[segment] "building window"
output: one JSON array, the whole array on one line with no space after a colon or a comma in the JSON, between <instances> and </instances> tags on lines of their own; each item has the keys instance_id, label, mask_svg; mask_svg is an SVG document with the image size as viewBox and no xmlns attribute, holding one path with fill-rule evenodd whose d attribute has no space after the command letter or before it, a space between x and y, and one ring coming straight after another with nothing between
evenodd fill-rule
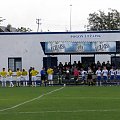
<instances>
[{"instance_id":1,"label":"building window","mask_svg":"<svg viewBox=\"0 0 120 120\"><path fill-rule=\"evenodd\" d=\"M22 69L22 58L8 58L8 68L9 68L13 71L15 72L17 69L18 67L21 71Z\"/></svg>"}]
</instances>

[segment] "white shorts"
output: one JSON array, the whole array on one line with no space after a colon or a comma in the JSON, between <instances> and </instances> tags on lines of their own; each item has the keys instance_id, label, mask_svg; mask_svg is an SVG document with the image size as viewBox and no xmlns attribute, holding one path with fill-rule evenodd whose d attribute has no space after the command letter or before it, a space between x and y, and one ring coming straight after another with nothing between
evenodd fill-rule
<instances>
[{"instance_id":1,"label":"white shorts","mask_svg":"<svg viewBox=\"0 0 120 120\"><path fill-rule=\"evenodd\" d=\"M53 80L53 75L49 74L51 75L48 75L48 80Z\"/></svg>"},{"instance_id":2,"label":"white shorts","mask_svg":"<svg viewBox=\"0 0 120 120\"><path fill-rule=\"evenodd\" d=\"M36 76L32 76L32 81L36 81L37 80Z\"/></svg>"},{"instance_id":3,"label":"white shorts","mask_svg":"<svg viewBox=\"0 0 120 120\"><path fill-rule=\"evenodd\" d=\"M13 81L12 76L9 76L7 77L8 81L11 81L9 82Z\"/></svg>"},{"instance_id":4,"label":"white shorts","mask_svg":"<svg viewBox=\"0 0 120 120\"><path fill-rule=\"evenodd\" d=\"M27 76L22 76L22 80L28 81L27 80Z\"/></svg>"},{"instance_id":5,"label":"white shorts","mask_svg":"<svg viewBox=\"0 0 120 120\"><path fill-rule=\"evenodd\" d=\"M21 80L21 76L18 76L17 79L18 82L22 81Z\"/></svg>"},{"instance_id":6,"label":"white shorts","mask_svg":"<svg viewBox=\"0 0 120 120\"><path fill-rule=\"evenodd\" d=\"M1 77L1 81L4 82L6 82L6 78L5 77Z\"/></svg>"}]
</instances>

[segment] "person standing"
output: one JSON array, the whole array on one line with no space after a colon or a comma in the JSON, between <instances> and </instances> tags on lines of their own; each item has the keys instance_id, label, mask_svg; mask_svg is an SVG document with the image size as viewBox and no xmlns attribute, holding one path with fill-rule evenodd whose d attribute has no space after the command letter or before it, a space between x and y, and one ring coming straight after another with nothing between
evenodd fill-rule
<instances>
[{"instance_id":1,"label":"person standing","mask_svg":"<svg viewBox=\"0 0 120 120\"><path fill-rule=\"evenodd\" d=\"M107 61L106 66L106 67L108 71L109 72L111 68L111 65L109 61Z\"/></svg>"},{"instance_id":2,"label":"person standing","mask_svg":"<svg viewBox=\"0 0 120 120\"><path fill-rule=\"evenodd\" d=\"M88 73L87 78L88 82L88 86L93 85L93 81L92 76L93 72L91 68L89 66L88 69Z\"/></svg>"},{"instance_id":3,"label":"person standing","mask_svg":"<svg viewBox=\"0 0 120 120\"><path fill-rule=\"evenodd\" d=\"M53 73L54 73L53 69L49 67L47 70L48 77L49 85L49 86L52 85L53 87Z\"/></svg>"},{"instance_id":4,"label":"person standing","mask_svg":"<svg viewBox=\"0 0 120 120\"><path fill-rule=\"evenodd\" d=\"M101 82L101 78L102 74L101 67L98 67L98 70L96 71L97 81L96 80L97 86L101 86L102 85Z\"/></svg>"},{"instance_id":5,"label":"person standing","mask_svg":"<svg viewBox=\"0 0 120 120\"><path fill-rule=\"evenodd\" d=\"M2 87L6 87L6 82L7 72L6 72L4 67L1 73L0 72L1 77Z\"/></svg>"},{"instance_id":6,"label":"person standing","mask_svg":"<svg viewBox=\"0 0 120 120\"><path fill-rule=\"evenodd\" d=\"M77 85L78 84L79 76L79 72L77 68L75 67L73 72L75 84Z\"/></svg>"},{"instance_id":7,"label":"person standing","mask_svg":"<svg viewBox=\"0 0 120 120\"><path fill-rule=\"evenodd\" d=\"M107 85L108 75L108 71L106 67L107 66L104 66L102 72L103 80L105 85Z\"/></svg>"},{"instance_id":8,"label":"person standing","mask_svg":"<svg viewBox=\"0 0 120 120\"><path fill-rule=\"evenodd\" d=\"M14 87L13 80L13 76L12 78L13 73L11 69L8 69L8 79L10 83L10 86L8 87Z\"/></svg>"},{"instance_id":9,"label":"person standing","mask_svg":"<svg viewBox=\"0 0 120 120\"><path fill-rule=\"evenodd\" d=\"M86 76L87 74L87 70L86 72L82 67L81 69L81 73L80 71L81 75L81 79L83 84L86 85L87 83Z\"/></svg>"},{"instance_id":10,"label":"person standing","mask_svg":"<svg viewBox=\"0 0 120 120\"><path fill-rule=\"evenodd\" d=\"M30 67L29 72L29 86L33 85L32 84L32 80L31 82L32 76L31 75L32 67Z\"/></svg>"},{"instance_id":11,"label":"person standing","mask_svg":"<svg viewBox=\"0 0 120 120\"><path fill-rule=\"evenodd\" d=\"M71 73L70 75L70 70L67 66L66 68L65 75L65 79L66 85L69 84L70 84L70 77Z\"/></svg>"},{"instance_id":12,"label":"person standing","mask_svg":"<svg viewBox=\"0 0 120 120\"><path fill-rule=\"evenodd\" d=\"M116 72L113 66L112 66L110 70L109 70L110 82L110 83L114 83L115 82L115 78Z\"/></svg>"},{"instance_id":13,"label":"person standing","mask_svg":"<svg viewBox=\"0 0 120 120\"><path fill-rule=\"evenodd\" d=\"M26 70L24 68L22 71L23 84L23 86L27 86L27 79L28 81L27 76L28 74Z\"/></svg>"},{"instance_id":14,"label":"person standing","mask_svg":"<svg viewBox=\"0 0 120 120\"><path fill-rule=\"evenodd\" d=\"M36 79L37 81L36 75L40 73L36 70L35 69L33 66L31 73L30 71L30 73L32 77L32 86L36 87L37 83L36 85Z\"/></svg>"},{"instance_id":15,"label":"person standing","mask_svg":"<svg viewBox=\"0 0 120 120\"><path fill-rule=\"evenodd\" d=\"M19 68L18 67L16 73L17 79L16 83L17 81L17 87L20 87L21 85L21 76L22 74Z\"/></svg>"},{"instance_id":16,"label":"person standing","mask_svg":"<svg viewBox=\"0 0 120 120\"><path fill-rule=\"evenodd\" d=\"M42 68L41 72L40 70L41 78L41 82L44 83L45 88L47 86L46 73L45 68Z\"/></svg>"},{"instance_id":17,"label":"person standing","mask_svg":"<svg viewBox=\"0 0 120 120\"><path fill-rule=\"evenodd\" d=\"M120 68L118 66L118 69L116 71L116 75L117 85L120 85Z\"/></svg>"}]
</instances>

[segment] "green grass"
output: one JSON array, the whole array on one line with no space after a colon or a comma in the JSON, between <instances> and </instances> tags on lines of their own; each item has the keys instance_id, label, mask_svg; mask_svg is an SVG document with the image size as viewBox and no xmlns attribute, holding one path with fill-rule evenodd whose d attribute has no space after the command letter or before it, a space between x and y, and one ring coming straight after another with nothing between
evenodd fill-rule
<instances>
[{"instance_id":1,"label":"green grass","mask_svg":"<svg viewBox=\"0 0 120 120\"><path fill-rule=\"evenodd\" d=\"M0 120L118 120L120 117L120 87L115 86L107 87L91 87L76 86L72 87L64 87L63 89L59 89L62 87L45 87L23 87L17 88L19 87L9 88L0 88ZM58 91L54 91L54 90L58 89ZM8 108L10 109L5 109Z\"/></svg>"}]
</instances>

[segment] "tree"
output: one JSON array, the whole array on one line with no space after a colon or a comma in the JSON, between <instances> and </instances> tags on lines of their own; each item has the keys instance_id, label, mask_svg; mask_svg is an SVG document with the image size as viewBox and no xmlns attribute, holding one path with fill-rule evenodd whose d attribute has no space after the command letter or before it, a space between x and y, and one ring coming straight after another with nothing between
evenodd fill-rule
<instances>
[{"instance_id":1,"label":"tree","mask_svg":"<svg viewBox=\"0 0 120 120\"><path fill-rule=\"evenodd\" d=\"M8 24L6 28L7 31L12 32L11 29L12 28L11 24Z\"/></svg>"},{"instance_id":2,"label":"tree","mask_svg":"<svg viewBox=\"0 0 120 120\"><path fill-rule=\"evenodd\" d=\"M0 25L4 20L6 20L1 17L0 18Z\"/></svg>"},{"instance_id":3,"label":"tree","mask_svg":"<svg viewBox=\"0 0 120 120\"><path fill-rule=\"evenodd\" d=\"M33 31L29 28L21 27L16 30L19 32L29 32Z\"/></svg>"},{"instance_id":4,"label":"tree","mask_svg":"<svg viewBox=\"0 0 120 120\"><path fill-rule=\"evenodd\" d=\"M112 9L108 9L108 11L106 15L105 12L100 10L99 9L98 13L94 12L95 13L90 13L89 16L88 21L87 30L95 31L106 30L120 30L120 12L116 11L118 10Z\"/></svg>"}]
</instances>

